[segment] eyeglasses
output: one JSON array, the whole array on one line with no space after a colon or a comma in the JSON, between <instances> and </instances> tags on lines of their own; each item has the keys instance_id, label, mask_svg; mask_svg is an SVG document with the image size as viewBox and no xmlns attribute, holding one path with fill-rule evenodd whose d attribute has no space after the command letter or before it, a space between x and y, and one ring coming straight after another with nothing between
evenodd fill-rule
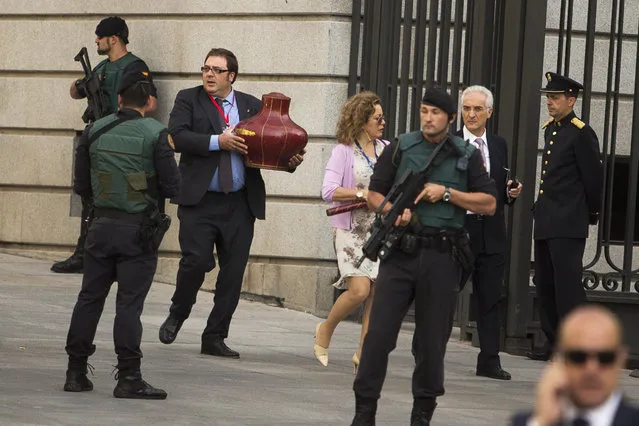
<instances>
[{"instance_id":1,"label":"eyeglasses","mask_svg":"<svg viewBox=\"0 0 639 426\"><path fill-rule=\"evenodd\" d=\"M217 67L202 66L201 69L202 73L207 73L211 71L212 71L216 74L219 75L229 71L228 69L224 69Z\"/></svg>"},{"instance_id":2,"label":"eyeglasses","mask_svg":"<svg viewBox=\"0 0 639 426\"><path fill-rule=\"evenodd\" d=\"M371 118L377 121L378 124L381 124L384 120L385 122L385 116L383 115L381 115L377 117L373 116Z\"/></svg>"},{"instance_id":3,"label":"eyeglasses","mask_svg":"<svg viewBox=\"0 0 639 426\"><path fill-rule=\"evenodd\" d=\"M590 352L579 350L568 350L563 352L564 358L568 363L580 366L584 365L590 359L597 359L599 365L606 367L612 365L616 360L619 353L615 350L596 351Z\"/></svg>"},{"instance_id":4,"label":"eyeglasses","mask_svg":"<svg viewBox=\"0 0 639 426\"><path fill-rule=\"evenodd\" d=\"M462 108L464 112L468 112L472 111L477 114L478 114L486 110L486 109L487 108L478 106L474 107L466 106L464 105Z\"/></svg>"}]
</instances>

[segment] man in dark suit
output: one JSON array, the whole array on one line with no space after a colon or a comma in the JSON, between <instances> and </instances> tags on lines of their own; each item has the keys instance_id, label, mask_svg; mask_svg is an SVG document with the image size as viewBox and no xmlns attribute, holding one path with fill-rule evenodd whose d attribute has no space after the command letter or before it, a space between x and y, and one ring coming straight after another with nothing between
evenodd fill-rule
<instances>
[{"instance_id":1,"label":"man in dark suit","mask_svg":"<svg viewBox=\"0 0 639 426\"><path fill-rule=\"evenodd\" d=\"M184 321L189 315L206 274L214 268L213 246L215 245L220 269L217 279L213 307L202 337L201 353L216 356L239 358L239 353L229 348L224 341L227 337L232 316L238 304L245 270L253 237L255 219L265 219L265 186L259 169L245 167L242 155L247 154L247 146L243 138L232 133L236 124L258 113L262 103L253 96L234 90L232 86L238 74L238 62L236 56L226 49L214 48L207 55L201 69L203 85L178 92L169 121L169 130L175 145L175 151L181 153L180 163L183 185L180 196L171 200L179 205L178 214L180 221L179 240L182 253L169 315L159 330L159 340L168 345L174 341ZM296 155L288 163L292 170L303 160L302 155Z\"/></svg>"},{"instance_id":2,"label":"man in dark suit","mask_svg":"<svg viewBox=\"0 0 639 426\"><path fill-rule=\"evenodd\" d=\"M502 369L499 356L500 342L500 304L505 267L506 253L508 246L504 215L504 206L513 202L520 194L522 185L516 181L517 187L510 188L512 183L508 171L508 158L507 143L502 137L487 133L486 124L493 112L493 94L484 86L470 86L461 95L463 121L465 126L456 134L475 146L482 154L484 165L495 183L497 191L497 206L494 216L479 215L467 212L465 226L469 233L471 246L475 259L474 271L472 277L473 291L477 304L477 324L480 346L480 352L477 360L476 375L510 381L511 375Z\"/></svg>"},{"instance_id":3,"label":"man in dark suit","mask_svg":"<svg viewBox=\"0 0 639 426\"><path fill-rule=\"evenodd\" d=\"M529 359L548 360L555 344L557 325L575 307L586 302L586 296L582 281L582 259L590 224L597 224L603 184L603 176L598 138L592 128L576 117L573 108L582 84L549 71L546 75L548 85L540 91L546 93L548 110L552 118L543 125L545 143L542 156L542 167L538 196L534 206L534 247L535 283L540 309L540 320L547 342L546 348L528 354Z\"/></svg>"},{"instance_id":4,"label":"man in dark suit","mask_svg":"<svg viewBox=\"0 0 639 426\"><path fill-rule=\"evenodd\" d=\"M627 349L622 343L622 326L617 317L608 310L600 306L589 305L577 308L568 315L562 323L555 357L547 367L537 387L535 408L533 412L516 414L512 421L511 426L629 426L636 425L639 417L639 409L631 405L623 399L622 393L618 388L618 379L627 357Z\"/></svg>"}]
</instances>

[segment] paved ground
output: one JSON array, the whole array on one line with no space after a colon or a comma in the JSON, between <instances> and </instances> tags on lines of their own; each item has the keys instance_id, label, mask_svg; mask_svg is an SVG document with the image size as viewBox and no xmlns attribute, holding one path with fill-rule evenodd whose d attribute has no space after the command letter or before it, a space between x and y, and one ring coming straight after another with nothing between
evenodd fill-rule
<instances>
[{"instance_id":1,"label":"paved ground","mask_svg":"<svg viewBox=\"0 0 639 426\"><path fill-rule=\"evenodd\" d=\"M57 275L49 272L49 262L0 254L0 425L297 425L349 425L352 417L353 406L351 357L360 331L356 324L344 323L338 329L331 346L329 368L321 367L312 356L313 331L318 318L308 314L243 301L238 308L228 344L241 352L242 360L225 360L199 355L200 334L209 311L211 295L204 292L176 342L169 346L159 343L156 333L166 314L173 287L155 283L148 298L143 317L144 378L154 385L166 389L169 394L167 401L143 401L117 400L111 396L115 383L111 373L115 363L111 333L115 298L109 297L96 338L98 349L90 362L95 366L94 391L80 394L62 392L66 362L64 343L71 312L81 280L80 275ZM446 426L503 425L513 411L531 404L534 385L544 364L506 355L501 361L515 378L509 383L474 377L473 366L478 350L453 339L449 344L446 362L446 395L440 399L433 423ZM391 357L388 375L379 408L378 425L407 425L411 405L410 380L413 365L410 350L411 331L409 326L401 332L397 348ZM624 385L630 397L639 398L639 381L624 377Z\"/></svg>"}]
</instances>

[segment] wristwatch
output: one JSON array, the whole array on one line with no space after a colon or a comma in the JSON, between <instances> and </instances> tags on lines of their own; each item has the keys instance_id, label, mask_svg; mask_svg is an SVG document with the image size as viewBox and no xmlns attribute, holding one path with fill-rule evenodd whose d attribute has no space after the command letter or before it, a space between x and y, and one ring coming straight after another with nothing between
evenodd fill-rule
<instances>
[{"instance_id":1,"label":"wristwatch","mask_svg":"<svg viewBox=\"0 0 639 426\"><path fill-rule=\"evenodd\" d=\"M451 197L450 188L446 187L445 190L444 194L442 198L443 201L447 203L449 202Z\"/></svg>"},{"instance_id":2,"label":"wristwatch","mask_svg":"<svg viewBox=\"0 0 639 426\"><path fill-rule=\"evenodd\" d=\"M364 198L364 192L361 190L360 190L356 192L356 196L358 200L363 200Z\"/></svg>"}]
</instances>

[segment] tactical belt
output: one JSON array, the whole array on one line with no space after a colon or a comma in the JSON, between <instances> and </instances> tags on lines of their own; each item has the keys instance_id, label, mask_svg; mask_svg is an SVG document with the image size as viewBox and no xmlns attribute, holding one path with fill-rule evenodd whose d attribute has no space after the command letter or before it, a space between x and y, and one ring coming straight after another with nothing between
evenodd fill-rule
<instances>
[{"instance_id":1,"label":"tactical belt","mask_svg":"<svg viewBox=\"0 0 639 426\"><path fill-rule=\"evenodd\" d=\"M144 212L140 213L130 213L123 211L115 209L103 208L95 208L94 213L95 218L103 217L104 218L109 218L119 220L130 223L141 223L146 216Z\"/></svg>"}]
</instances>

